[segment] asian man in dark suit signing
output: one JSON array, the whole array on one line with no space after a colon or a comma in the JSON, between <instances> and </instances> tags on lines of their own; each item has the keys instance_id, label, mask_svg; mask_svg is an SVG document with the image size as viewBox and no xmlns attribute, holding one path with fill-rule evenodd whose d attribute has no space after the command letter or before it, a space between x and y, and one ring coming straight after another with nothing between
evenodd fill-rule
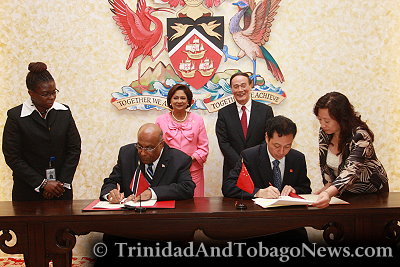
<instances>
[{"instance_id":1,"label":"asian man in dark suit signing","mask_svg":"<svg viewBox=\"0 0 400 267\"><path fill-rule=\"evenodd\" d=\"M243 197L248 199L256 197L267 198L277 198L281 195L285 196L290 193L303 194L311 194L310 181L307 175L307 168L304 154L292 148L293 141L297 131L296 125L288 118L281 116L276 116L269 121L265 137L266 143L255 146L242 151L241 158L237 163L235 168L230 172L228 177L223 184L222 191L225 197L239 198ZM268 236L268 241L272 241L278 244L288 244L284 242L298 242L296 243L308 242L307 234L305 228L301 228ZM250 194L240 189L236 185L242 166L242 159L254 184L254 191Z\"/></svg>"},{"instance_id":2,"label":"asian man in dark suit signing","mask_svg":"<svg viewBox=\"0 0 400 267\"><path fill-rule=\"evenodd\" d=\"M297 132L297 127L291 120L282 116L277 116L269 121L268 127L265 136L266 143L242 151L241 155L244 163L252 179L255 186L254 192L250 194L242 190L235 185L241 169L241 160L238 161L235 168L230 173L227 180L223 183L223 196L240 198L243 193L243 198L263 197L261 198L276 198L282 195L287 195L292 192L298 194L311 194L310 181L307 175L306 163L304 154L296 150L291 148L295 136Z\"/></svg>"}]
</instances>

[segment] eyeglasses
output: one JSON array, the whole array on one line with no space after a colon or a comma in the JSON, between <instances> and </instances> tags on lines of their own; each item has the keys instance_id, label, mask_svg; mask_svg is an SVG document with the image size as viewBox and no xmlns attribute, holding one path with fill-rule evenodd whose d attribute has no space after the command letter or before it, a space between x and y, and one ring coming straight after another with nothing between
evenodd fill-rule
<instances>
[{"instance_id":1,"label":"eyeglasses","mask_svg":"<svg viewBox=\"0 0 400 267\"><path fill-rule=\"evenodd\" d=\"M152 148L153 147L142 147L140 144L136 143L135 146L137 150L141 150L147 152L152 152L165 140L161 140L156 146Z\"/></svg>"},{"instance_id":2,"label":"eyeglasses","mask_svg":"<svg viewBox=\"0 0 400 267\"><path fill-rule=\"evenodd\" d=\"M42 94L35 92L37 91L31 90L32 91L41 96L46 98L50 96L57 96L55 95L59 93L59 90L57 89L53 90L55 91L50 92L46 92Z\"/></svg>"}]
</instances>

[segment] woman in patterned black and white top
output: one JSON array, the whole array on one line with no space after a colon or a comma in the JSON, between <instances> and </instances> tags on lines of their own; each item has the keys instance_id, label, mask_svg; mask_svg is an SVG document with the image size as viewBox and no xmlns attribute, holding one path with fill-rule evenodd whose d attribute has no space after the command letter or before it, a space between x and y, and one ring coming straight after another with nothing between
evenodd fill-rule
<instances>
[{"instance_id":1,"label":"woman in patterned black and white top","mask_svg":"<svg viewBox=\"0 0 400 267\"><path fill-rule=\"evenodd\" d=\"M314 106L314 113L318 118L321 127L319 133L319 158L324 187L318 191L319 197L314 206L321 208L327 207L331 198L344 192L359 193L371 193L381 191L388 191L388 180L386 172L383 166L376 156L373 145L374 135L367 125L354 110L354 108L347 98L343 94L336 92L331 92L321 97Z\"/></svg>"}]
</instances>

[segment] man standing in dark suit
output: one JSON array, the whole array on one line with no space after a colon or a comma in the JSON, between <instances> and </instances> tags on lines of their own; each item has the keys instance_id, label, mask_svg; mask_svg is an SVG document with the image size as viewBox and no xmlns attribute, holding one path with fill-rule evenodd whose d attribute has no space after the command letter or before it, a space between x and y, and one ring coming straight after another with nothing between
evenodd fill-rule
<instances>
[{"instance_id":1,"label":"man standing in dark suit","mask_svg":"<svg viewBox=\"0 0 400 267\"><path fill-rule=\"evenodd\" d=\"M235 99L235 102L219 110L216 125L216 133L220 149L224 157L223 170L223 179L225 182L230 170L234 168L236 163L240 159L240 154L244 149L261 144L264 140L264 136L268 120L273 117L273 112L271 107L261 103L251 100L251 92L253 84L249 76L245 73L237 72L230 79L230 84L233 95Z\"/></svg>"},{"instance_id":2,"label":"man standing in dark suit","mask_svg":"<svg viewBox=\"0 0 400 267\"><path fill-rule=\"evenodd\" d=\"M162 138L163 134L158 125L149 123L142 126L138 132L138 142L134 144L129 144L121 147L118 157L118 161L108 178L104 179L104 183L101 189L100 197L107 200L112 203L118 203L125 197L129 200L138 200L139 196L133 196L132 180L136 171L141 170L151 187L144 191L140 196L142 200L156 199L159 200L175 200L188 199L193 197L195 185L191 177L189 169L193 160L183 152L169 147Z\"/></svg>"},{"instance_id":3,"label":"man standing in dark suit","mask_svg":"<svg viewBox=\"0 0 400 267\"><path fill-rule=\"evenodd\" d=\"M287 195L292 192L298 194L311 194L310 181L307 175L307 168L304 154L296 150L291 148L295 136L297 132L297 127L291 120L282 116L277 116L272 119L269 122L265 136L266 144L261 144L245 150L241 154L244 163L254 184L254 192L250 194L237 187L236 183L242 167L242 160L238 161L235 168L231 171L227 179L224 183L222 189L224 196L238 198L242 197L247 198L259 197L266 198L276 198L282 195Z\"/></svg>"}]
</instances>

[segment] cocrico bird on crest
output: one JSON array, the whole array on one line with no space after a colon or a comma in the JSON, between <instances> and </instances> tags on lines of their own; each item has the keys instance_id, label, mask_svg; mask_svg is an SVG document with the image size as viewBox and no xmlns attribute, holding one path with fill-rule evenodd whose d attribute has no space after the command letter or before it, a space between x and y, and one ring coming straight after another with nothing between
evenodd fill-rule
<instances>
[{"instance_id":1,"label":"cocrico bird on crest","mask_svg":"<svg viewBox=\"0 0 400 267\"><path fill-rule=\"evenodd\" d=\"M145 0L138 0L136 12L133 12L127 4L122 0L108 0L112 7L111 11L116 15L112 17L125 35L125 39L132 49L126 64L127 71L132 65L135 59L140 56L142 56L138 64L138 79L139 87L145 87L140 84L141 64L145 57L149 56L153 62L162 52L167 50L166 46L167 42L167 36L164 37L164 45L157 55L153 57L153 48L159 43L162 38L163 32L163 24L159 19L152 15L153 12L162 11L174 13L172 9L168 8L154 8L147 5Z\"/></svg>"},{"instance_id":2,"label":"cocrico bird on crest","mask_svg":"<svg viewBox=\"0 0 400 267\"><path fill-rule=\"evenodd\" d=\"M284 77L276 61L264 46L266 42L268 42L274 17L277 13L276 10L278 9L280 0L262 0L256 4L254 0L247 0L234 3L232 4L238 6L239 11L230 19L229 29L235 43L240 49L237 57L229 55L227 45L224 46L223 51L226 57L237 61L247 55L251 59L253 66L253 74L251 77L255 85L257 75L256 62L257 58L261 58L265 59L268 68L277 81L282 82L284 81ZM243 28L239 25L243 17Z\"/></svg>"}]
</instances>

